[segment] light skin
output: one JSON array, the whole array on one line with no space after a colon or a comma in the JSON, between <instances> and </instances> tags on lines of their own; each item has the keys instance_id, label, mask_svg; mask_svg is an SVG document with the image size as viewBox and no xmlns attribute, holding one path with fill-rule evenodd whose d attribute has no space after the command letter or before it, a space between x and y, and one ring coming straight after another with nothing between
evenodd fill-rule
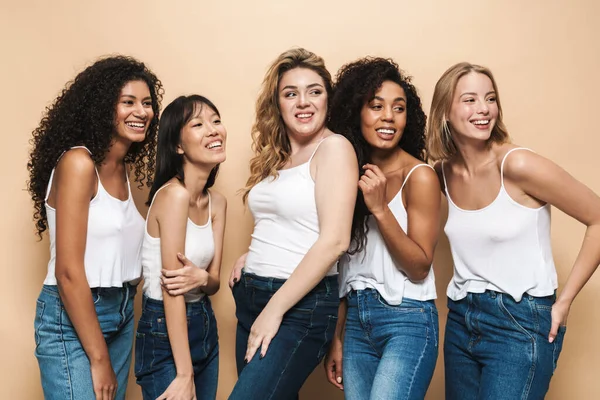
<instances>
[{"instance_id":1,"label":"light skin","mask_svg":"<svg viewBox=\"0 0 600 400\"><path fill-rule=\"evenodd\" d=\"M336 135L323 142L310 163L310 172L315 184L315 197L317 210L319 217L319 237L307 253L283 286L276 292L253 324L250 332L245 360L249 362L260 348L260 357L266 357L269 344L278 331L284 314L320 282L338 258L349 247L351 224L356 192L356 183L358 179L356 158L351 144L344 138ZM291 168L307 162L319 142L334 133L326 129L325 124L327 109L327 95L322 78L313 70L302 68L296 68L284 73L279 82L279 100L282 117L286 125L287 134L291 145L291 160L283 169ZM230 278L230 286L239 278L246 254L236 262Z\"/></svg>"},{"instance_id":2,"label":"light skin","mask_svg":"<svg viewBox=\"0 0 600 400\"><path fill-rule=\"evenodd\" d=\"M217 114L206 105L182 128L181 139L177 152L183 156L184 183L179 182L176 177L171 179L168 186L158 192L148 216L147 228L151 237L161 237L161 256L163 268L163 300L168 333L177 373L176 377L165 391L157 400L196 399L193 370L189 344L185 300L181 295L195 288L200 288L207 296L216 293L220 284L219 276L221 263L226 211L226 200L221 194L211 190L212 206L212 222L215 251L214 258L206 270L200 269L184 256L186 231L188 219L198 225L204 225L209 218L208 195L202 192L211 171L215 166L225 160L225 149L226 131ZM219 146L210 149L215 143Z\"/></svg>"},{"instance_id":3,"label":"light skin","mask_svg":"<svg viewBox=\"0 0 600 400\"><path fill-rule=\"evenodd\" d=\"M96 399L114 399L117 387L117 380L111 364L107 346L99 324L90 289L85 273L84 261L90 200L96 195L98 187L97 171L103 186L113 197L124 200L129 196L124 158L131 144L143 141L150 123L154 115L148 86L143 81L130 81L121 90L116 109L115 132L113 132L113 144L109 149L102 164L96 166L86 149L74 149L66 152L57 164L47 204L56 209L56 267L55 274L61 299L86 353L89 359L94 392Z\"/></svg>"},{"instance_id":4,"label":"light skin","mask_svg":"<svg viewBox=\"0 0 600 400\"><path fill-rule=\"evenodd\" d=\"M560 326L566 326L568 314L573 301L600 264L600 198L588 188L550 160L529 151L515 151L508 156L504 165L504 185L509 196L521 205L531 208L536 208L546 204L552 205L579 221L587 227L582 246L564 286L552 308L552 325L547 339L553 342ZM473 72L462 77L457 84L449 118L453 136L459 152L444 165L447 182L452 200L460 208L471 210L483 208L493 201L500 189L500 168L502 160L508 151L519 146L506 143L489 145L489 138L498 115L498 108L492 95L493 89L492 81L485 75ZM490 120L488 126L483 127L474 125L475 120ZM435 166L441 176L441 164Z\"/></svg>"},{"instance_id":5,"label":"light skin","mask_svg":"<svg viewBox=\"0 0 600 400\"><path fill-rule=\"evenodd\" d=\"M398 193L410 170L415 166L423 163L400 148L398 144L404 132L407 120L406 103L406 94L401 86L391 81L385 81L375 93L374 98L365 103L361 111L361 133L371 148L372 164L366 164L363 168L365 172L358 182L358 186L363 194L366 205L376 222L387 248L399 269L403 273L412 281L418 282L426 278L430 270L439 232L440 204L439 183L435 172L427 167L420 167L412 172L402 191L402 200L408 216L408 229L405 233L390 209L388 204ZM342 379L342 353L347 307L346 301L340 304L338 322L332 345L324 363L327 377L330 383L343 390Z\"/></svg>"}]
</instances>

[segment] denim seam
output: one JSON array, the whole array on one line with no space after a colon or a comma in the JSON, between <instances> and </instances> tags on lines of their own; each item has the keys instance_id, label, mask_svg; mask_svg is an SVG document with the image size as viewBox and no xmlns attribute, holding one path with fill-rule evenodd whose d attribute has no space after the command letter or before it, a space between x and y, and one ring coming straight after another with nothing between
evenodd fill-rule
<instances>
[{"instance_id":1,"label":"denim seam","mask_svg":"<svg viewBox=\"0 0 600 400\"><path fill-rule=\"evenodd\" d=\"M425 338L426 342L424 347L423 345L423 348L419 358L415 367L413 370L413 372L408 389L407 396L408 394L407 398L410 398L410 395L413 387L414 381L417 375L417 372L420 366L426 352L426 350L429 344L429 333L430 329L426 328L426 336Z\"/></svg>"},{"instance_id":2,"label":"denim seam","mask_svg":"<svg viewBox=\"0 0 600 400\"><path fill-rule=\"evenodd\" d=\"M304 335L298 340L296 346L293 351L290 355L285 366L283 368L280 374L277 382L274 386L272 391L267 399L269 400L273 399L273 397L280 383L282 378L286 371L290 363L296 352L304 340L308 335L313 325L313 320L314 312L317 307L319 299L318 293L315 300L315 305L312 310L309 327L305 331Z\"/></svg>"},{"instance_id":3,"label":"denim seam","mask_svg":"<svg viewBox=\"0 0 600 400\"><path fill-rule=\"evenodd\" d=\"M72 381L71 373L69 368L69 364L68 353L66 347L64 338L62 312L62 302L59 300L57 308L58 318L59 324L58 324L60 332L60 343L63 351L63 355L62 359L63 363L63 367L66 373L67 379L68 380L67 391L71 400L73 400Z\"/></svg>"},{"instance_id":4,"label":"denim seam","mask_svg":"<svg viewBox=\"0 0 600 400\"><path fill-rule=\"evenodd\" d=\"M497 297L497 303L502 311L508 318L513 324L517 328L528 337L532 346L532 362L522 398L526 400L529 394L535 373L535 368L537 356L537 344L534 337L520 324L516 320L513 316L508 310L504 304L503 297L500 292ZM530 307L531 311L531 303L528 303ZM537 320L535 323L537 324Z\"/></svg>"},{"instance_id":5,"label":"denim seam","mask_svg":"<svg viewBox=\"0 0 600 400\"><path fill-rule=\"evenodd\" d=\"M140 332L136 332L136 343L137 345L137 341L141 340L141 342L139 352L137 348L136 347L135 355L136 359L138 357L137 355L139 354L139 370L135 370L137 369L136 364L138 364L134 360L134 374L136 377L141 374L143 370L144 362L145 338L145 334Z\"/></svg>"},{"instance_id":6,"label":"denim seam","mask_svg":"<svg viewBox=\"0 0 600 400\"><path fill-rule=\"evenodd\" d=\"M37 351L38 348L41 341L41 339L40 332L43 325L43 317L45 309L45 302L42 301L38 299L37 302L39 306L40 310L37 314L37 318L39 319L39 323L36 329L35 330L35 335L36 345L35 350Z\"/></svg>"}]
</instances>

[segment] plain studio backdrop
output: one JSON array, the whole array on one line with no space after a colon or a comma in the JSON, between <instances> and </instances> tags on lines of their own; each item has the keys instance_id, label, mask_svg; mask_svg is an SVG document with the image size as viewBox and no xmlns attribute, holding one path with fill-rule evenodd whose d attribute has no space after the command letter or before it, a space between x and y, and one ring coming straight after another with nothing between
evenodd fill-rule
<instances>
[{"instance_id":1,"label":"plain studio backdrop","mask_svg":"<svg viewBox=\"0 0 600 400\"><path fill-rule=\"evenodd\" d=\"M180 94L200 93L216 103L228 132L227 161L223 164L215 187L229 199L220 291L213 298L220 336L220 367L218 399L226 399L236 380L234 349L236 324L234 303L227 282L233 261L248 248L253 221L237 193L247 179L255 101L266 69L276 56L292 46L302 46L323 57L332 75L345 63L366 55L391 57L412 76L428 112L435 82L448 67L463 60L484 65L492 69L498 82L506 124L514 141L550 158L600 194L596 156L600 147L598 120L600 53L600 3L593 0L476 1L317 1L255 0L250 2L182 0L164 1L20 1L0 0L0 72L6 92L0 99L2 120L0 221L0 243L2 255L0 351L0 398L35 399L43 398L34 351L33 323L36 302L46 271L49 240L37 241L32 220L33 207L25 187L30 137L44 111L70 79L100 56L118 53L132 55L143 61L161 78L166 91L162 108ZM600 328L600 276L596 274L577 298L571 310L565 344L547 399L597 399L600 392L600 342L597 335ZM553 250L560 282L563 286L580 246L585 227L554 208L552 231ZM442 235L438 244L435 261L442 342L447 310L445 290L453 269L447 239ZM343 399L342 393L326 382L322 367L318 367L302 389L301 399ZM444 399L444 373L442 347L427 399ZM127 399L142 399L131 373ZM146 191L135 191L136 203L144 216ZM141 295L137 293L136 312L139 317Z\"/></svg>"}]
</instances>

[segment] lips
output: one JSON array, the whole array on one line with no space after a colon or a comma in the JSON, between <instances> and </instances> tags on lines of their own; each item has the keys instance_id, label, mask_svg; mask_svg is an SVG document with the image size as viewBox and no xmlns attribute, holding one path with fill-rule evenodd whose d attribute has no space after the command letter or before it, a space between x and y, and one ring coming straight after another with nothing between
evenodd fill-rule
<instances>
[{"instance_id":1,"label":"lips","mask_svg":"<svg viewBox=\"0 0 600 400\"><path fill-rule=\"evenodd\" d=\"M302 112L304 113L299 113L295 114L295 117L302 122L307 122L311 120L314 115L314 113L312 112Z\"/></svg>"},{"instance_id":2,"label":"lips","mask_svg":"<svg viewBox=\"0 0 600 400\"><path fill-rule=\"evenodd\" d=\"M210 150L222 149L223 145L223 141L219 139L217 140L215 140L207 144L205 147Z\"/></svg>"},{"instance_id":3,"label":"lips","mask_svg":"<svg viewBox=\"0 0 600 400\"><path fill-rule=\"evenodd\" d=\"M490 125L491 120L489 119L477 119L479 120L474 120L470 121L476 128L481 129L487 129Z\"/></svg>"},{"instance_id":4,"label":"lips","mask_svg":"<svg viewBox=\"0 0 600 400\"><path fill-rule=\"evenodd\" d=\"M144 131L146 127L146 123L142 122L125 121L125 125L131 129L139 132L143 132Z\"/></svg>"}]
</instances>

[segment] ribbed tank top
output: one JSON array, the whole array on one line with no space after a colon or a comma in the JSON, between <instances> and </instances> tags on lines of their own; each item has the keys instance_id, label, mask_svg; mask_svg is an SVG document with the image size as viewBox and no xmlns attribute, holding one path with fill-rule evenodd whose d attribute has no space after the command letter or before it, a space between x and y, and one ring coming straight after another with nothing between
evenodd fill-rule
<instances>
[{"instance_id":1,"label":"ribbed tank top","mask_svg":"<svg viewBox=\"0 0 600 400\"><path fill-rule=\"evenodd\" d=\"M212 226L211 201L210 193L208 193L208 221L203 225L198 225L192 222L190 218L187 219L184 254L193 264L202 269L207 269L211 262L214 256L214 240ZM160 247L161 239L150 236L147 229L147 220L146 222L142 250L142 265L144 281L143 290L144 294L150 298L157 300L163 300L161 285L160 282L162 266L161 251ZM199 287L183 295L186 303L197 302L205 295ZM169 183L159 188L155 194L148 211L148 216L154 201L159 191L171 184Z\"/></svg>"},{"instance_id":2,"label":"ribbed tank top","mask_svg":"<svg viewBox=\"0 0 600 400\"><path fill-rule=\"evenodd\" d=\"M551 249L550 220L550 204L537 208L529 208L518 203L511 198L505 188L503 178L503 166L509 154L516 150L532 150L521 148L516 148L507 152L501 163L501 187L496 199L486 207L476 210L465 210L458 207L451 199L446 181L443 162L442 172L449 208L445 232L449 240L454 263L454 273L448 287L447 296L455 301L465 298L468 292L481 293L488 289L508 294L519 302L524 293L538 297L552 295L557 287L557 277Z\"/></svg>"},{"instance_id":3,"label":"ribbed tank top","mask_svg":"<svg viewBox=\"0 0 600 400\"><path fill-rule=\"evenodd\" d=\"M98 180L97 193L90 202L87 228L84 264L87 281L91 288L100 287L120 287L126 282L134 281L140 278L141 270L141 247L144 229L144 220L138 211L133 201L129 180L127 176L128 198L123 201L112 196L104 189L96 168ZM56 255L56 210L47 203L55 169L52 170L45 198L45 205L47 216L50 244L50 260L48 264L48 272L44 282L45 285L56 285L55 269ZM82 148L91 153L88 149L82 146L76 146L71 149Z\"/></svg>"},{"instance_id":4,"label":"ribbed tank top","mask_svg":"<svg viewBox=\"0 0 600 400\"><path fill-rule=\"evenodd\" d=\"M248 206L254 218L254 229L244 270L260 276L287 279L292 273L318 238L320 231L315 196L315 185L310 173L310 164L318 148L326 138L319 142L307 162L292 168L280 170L277 178L269 177L260 182L251 189L248 198ZM338 269L334 266L328 271L327 275L336 275Z\"/></svg>"},{"instance_id":5,"label":"ribbed tank top","mask_svg":"<svg viewBox=\"0 0 600 400\"><path fill-rule=\"evenodd\" d=\"M406 298L422 301L436 299L435 279L432 266L427 277L422 282L411 282L401 270L401 266L396 263L388 249L374 217L370 215L367 220L368 229L366 246L361 252L353 255L345 254L340 260L340 297L343 297L352 290L363 290L367 288L375 289L389 304L398 305ZM410 170L401 186L400 190L388 204L388 206L404 232L408 232L408 216L402 200L402 191L411 174L416 168L424 166L431 168L428 164L418 164Z\"/></svg>"}]
</instances>

